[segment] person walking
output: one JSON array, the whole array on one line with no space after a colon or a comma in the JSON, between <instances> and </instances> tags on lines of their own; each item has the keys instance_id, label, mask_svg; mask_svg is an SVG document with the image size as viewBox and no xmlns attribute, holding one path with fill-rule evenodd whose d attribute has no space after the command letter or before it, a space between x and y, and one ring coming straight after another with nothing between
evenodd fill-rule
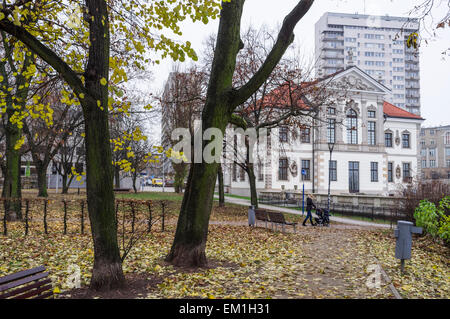
<instances>
[{"instance_id":1,"label":"person walking","mask_svg":"<svg viewBox=\"0 0 450 319\"><path fill-rule=\"evenodd\" d=\"M314 197L312 194L308 194L307 197L307 201L306 205L307 215L303 222L303 226L306 226L306 223L309 218L310 221L312 226L316 226L317 225L313 223L311 209L312 211L312 208L316 209L316 206L313 201Z\"/></svg>"}]
</instances>

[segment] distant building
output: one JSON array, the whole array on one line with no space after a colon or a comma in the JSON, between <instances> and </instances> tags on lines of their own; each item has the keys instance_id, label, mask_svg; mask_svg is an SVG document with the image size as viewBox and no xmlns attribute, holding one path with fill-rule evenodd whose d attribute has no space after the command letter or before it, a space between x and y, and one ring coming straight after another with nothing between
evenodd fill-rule
<instances>
[{"instance_id":1,"label":"distant building","mask_svg":"<svg viewBox=\"0 0 450 319\"><path fill-rule=\"evenodd\" d=\"M170 148L172 145L171 137L172 127L171 115L173 112L173 110L176 106L173 100L173 93L175 89L175 82L178 72L171 72L168 78L164 87L162 102L162 110L161 133L161 145L165 150ZM170 159L164 157L161 168L160 173L161 175L163 170L165 174L173 171Z\"/></svg>"},{"instance_id":2,"label":"distant building","mask_svg":"<svg viewBox=\"0 0 450 319\"><path fill-rule=\"evenodd\" d=\"M385 196L396 193L399 184L410 183L418 174L418 141L421 123L425 120L419 116L402 109L384 100L390 93L389 89L356 66L351 66L330 76L323 78L317 81L330 81L327 87L334 92L339 81L353 83L345 100L337 100L334 107L323 107L311 127L306 127L296 132L286 130L282 127L273 129L275 133L270 135L267 152L255 166L256 186L258 191L289 191L301 190L304 183L306 191L322 194L327 194L329 179L331 179L331 194L349 194L354 193ZM227 165L225 176L225 183L231 194L249 195L249 186L248 177L238 165ZM330 162L329 143L335 144Z\"/></svg>"},{"instance_id":3,"label":"distant building","mask_svg":"<svg viewBox=\"0 0 450 319\"><path fill-rule=\"evenodd\" d=\"M445 126L422 128L420 133L419 146L420 153L419 155L422 174L421 175L422 179L428 180L431 179L450 180L450 125Z\"/></svg>"},{"instance_id":4,"label":"distant building","mask_svg":"<svg viewBox=\"0 0 450 319\"><path fill-rule=\"evenodd\" d=\"M418 19L386 16L373 16L356 14L328 13L323 15L317 22L315 26L315 56L319 75L327 75L346 68L349 64L348 51L352 52L357 66L386 86L392 91L390 95L386 96L386 100L401 108L415 114L420 114L420 91L419 58L418 53L415 49L406 47L406 40L409 35L419 29Z\"/></svg>"}]
</instances>

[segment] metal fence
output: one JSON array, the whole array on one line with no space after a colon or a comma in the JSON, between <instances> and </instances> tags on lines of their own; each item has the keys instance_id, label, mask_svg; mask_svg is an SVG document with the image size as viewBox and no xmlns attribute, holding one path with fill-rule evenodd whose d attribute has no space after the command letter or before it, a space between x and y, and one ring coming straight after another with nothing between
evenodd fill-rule
<instances>
[{"instance_id":1,"label":"metal fence","mask_svg":"<svg viewBox=\"0 0 450 319\"><path fill-rule=\"evenodd\" d=\"M337 214L343 216L350 217L365 218L373 221L377 220L386 222L390 222L391 225L395 224L397 220L408 220L408 215L403 211L398 208L392 207L380 207L365 205L355 205L344 203L336 203L330 202L330 210L331 214ZM302 199L296 199L292 194L286 193L281 193L277 194L271 193L269 194L261 194L258 201L263 204L286 207L289 208L302 208ZM323 209L328 207L328 201L315 202L316 206ZM306 205L306 198L305 200L305 207Z\"/></svg>"},{"instance_id":2,"label":"metal fence","mask_svg":"<svg viewBox=\"0 0 450 319\"><path fill-rule=\"evenodd\" d=\"M1 233L7 237L9 229L18 228L12 226L19 224L19 229L23 229L23 233L26 237L30 232L38 232L46 234L57 232L65 234L72 233L84 234L89 226L89 219L87 209L87 202L85 199L67 200L57 200L41 198L23 198L19 199L7 198L0 198L0 212L2 229ZM141 231L152 232L152 226L158 222L161 226L161 231L165 231L165 223L171 212L167 201L140 200L128 199L116 199L115 204L115 212L118 231L125 231L131 233Z\"/></svg>"}]
</instances>

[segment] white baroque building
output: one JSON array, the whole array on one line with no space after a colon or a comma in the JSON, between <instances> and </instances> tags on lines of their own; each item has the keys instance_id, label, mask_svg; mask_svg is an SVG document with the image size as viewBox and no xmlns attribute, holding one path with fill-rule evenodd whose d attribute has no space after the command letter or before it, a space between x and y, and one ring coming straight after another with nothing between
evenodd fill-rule
<instances>
[{"instance_id":1,"label":"white baroque building","mask_svg":"<svg viewBox=\"0 0 450 319\"><path fill-rule=\"evenodd\" d=\"M330 176L330 188L332 194L348 194L353 193L386 196L395 192L397 184L410 182L419 173L418 158L418 140L423 119L418 115L406 111L387 102L386 97L392 93L389 89L356 66L351 66L319 80L328 81L327 86L330 90L337 88L333 83L345 82L351 84L345 101L341 101L333 107L322 107L319 114L309 127L296 134L276 127L269 136L268 147L261 159L261 164L255 163L256 186L258 191L290 191L301 190L304 183L306 191L326 195ZM224 179L226 188L229 193L249 196L248 176L239 166L227 164L224 168ZM333 143L332 157L330 162L329 142Z\"/></svg>"}]
</instances>

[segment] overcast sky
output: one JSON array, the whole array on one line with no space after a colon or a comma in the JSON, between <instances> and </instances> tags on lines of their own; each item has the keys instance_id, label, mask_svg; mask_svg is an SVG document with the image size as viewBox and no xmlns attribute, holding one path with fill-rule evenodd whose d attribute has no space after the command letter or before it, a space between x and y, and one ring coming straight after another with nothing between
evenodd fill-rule
<instances>
[{"instance_id":1,"label":"overcast sky","mask_svg":"<svg viewBox=\"0 0 450 319\"><path fill-rule=\"evenodd\" d=\"M450 57L444 60L441 53L450 46L450 30L448 26L445 30L439 29L436 37L420 48L421 107L422 116L426 119L423 126L429 126L450 124ZM408 16L409 11L417 4L423 2L422 0L316 0L311 9L298 24L295 30L296 42L306 54L314 55L314 26L318 19L326 12L354 13L375 15ZM264 24L270 27L275 28L281 24L285 15L295 6L298 0L247 0L244 7L244 12L242 20L242 29L246 29L250 25L258 27ZM199 23L184 23L183 28L183 39L191 41L193 47L200 56L203 43L208 34L217 33L218 21L213 21L206 25ZM153 92L162 90L164 84L170 71L172 63L168 58L160 65L152 69L154 79L150 88ZM445 12L445 0L444 5L435 9L434 14L435 19L441 18ZM427 36L423 31L421 34Z\"/></svg>"}]
</instances>

